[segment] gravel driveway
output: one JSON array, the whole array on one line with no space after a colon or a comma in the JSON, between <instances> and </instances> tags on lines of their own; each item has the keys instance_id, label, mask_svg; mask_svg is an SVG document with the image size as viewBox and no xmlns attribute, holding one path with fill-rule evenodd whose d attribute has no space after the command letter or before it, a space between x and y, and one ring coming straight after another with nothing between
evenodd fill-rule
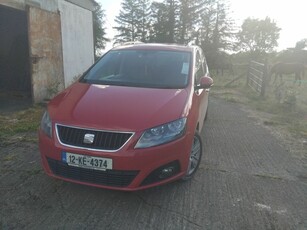
<instances>
[{"instance_id":1,"label":"gravel driveway","mask_svg":"<svg viewBox=\"0 0 307 230\"><path fill-rule=\"evenodd\" d=\"M303 162L291 155L275 137L265 128L261 126L235 103L229 103L211 96L209 108L209 116L202 133L205 150L199 170L191 181L185 182L176 182L163 186L137 192L122 192L99 189L64 182L47 177L41 169L38 148L36 143L18 143L0 148L0 229L143 229L244 229L307 229L307 169Z\"/></svg>"}]
</instances>

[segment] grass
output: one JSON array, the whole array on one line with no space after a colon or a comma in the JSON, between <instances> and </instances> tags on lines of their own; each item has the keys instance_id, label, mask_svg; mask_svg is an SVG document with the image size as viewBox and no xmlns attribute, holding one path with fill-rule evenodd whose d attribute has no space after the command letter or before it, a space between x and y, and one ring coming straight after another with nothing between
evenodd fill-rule
<instances>
[{"instance_id":1,"label":"grass","mask_svg":"<svg viewBox=\"0 0 307 230\"><path fill-rule=\"evenodd\" d=\"M254 174L254 176L262 178L271 179L282 180L283 178L282 177L270 174Z\"/></svg>"},{"instance_id":2,"label":"grass","mask_svg":"<svg viewBox=\"0 0 307 230\"><path fill-rule=\"evenodd\" d=\"M30 132L34 132L38 129L40 122L44 109L42 106L37 105L28 109L8 114L10 115L0 115L0 146L13 142L24 141L28 141L33 142L37 140L37 139L30 135L26 135Z\"/></svg>"},{"instance_id":3,"label":"grass","mask_svg":"<svg viewBox=\"0 0 307 230\"><path fill-rule=\"evenodd\" d=\"M27 170L26 172L29 176L36 175L37 175L42 172L42 170L39 166L39 168L35 168L31 170Z\"/></svg>"},{"instance_id":4,"label":"grass","mask_svg":"<svg viewBox=\"0 0 307 230\"><path fill-rule=\"evenodd\" d=\"M293 137L305 140L307 140L307 84L303 83L299 86L291 81L285 79L283 88L280 89L283 98L277 98L275 93L277 86L271 83L267 87L265 97L261 97L246 85L246 80L245 76L226 87L225 85L237 76L232 76L226 75L224 76L216 76L214 79L214 85L211 93L216 96L224 99L229 102L241 103L253 110L266 114L262 124L269 126L282 128Z\"/></svg>"},{"instance_id":5,"label":"grass","mask_svg":"<svg viewBox=\"0 0 307 230\"><path fill-rule=\"evenodd\" d=\"M5 156L2 160L5 161L13 161L18 157L15 155L9 155Z\"/></svg>"}]
</instances>

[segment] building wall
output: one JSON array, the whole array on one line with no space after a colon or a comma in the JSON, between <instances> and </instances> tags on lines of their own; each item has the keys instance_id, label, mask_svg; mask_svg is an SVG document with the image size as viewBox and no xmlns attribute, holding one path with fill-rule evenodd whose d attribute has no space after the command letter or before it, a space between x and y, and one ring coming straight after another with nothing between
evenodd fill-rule
<instances>
[{"instance_id":1,"label":"building wall","mask_svg":"<svg viewBox=\"0 0 307 230\"><path fill-rule=\"evenodd\" d=\"M94 5L93 0L83 1L85 0L65 0L67 1L77 5L86 9L93 11L94 9Z\"/></svg>"},{"instance_id":2,"label":"building wall","mask_svg":"<svg viewBox=\"0 0 307 230\"><path fill-rule=\"evenodd\" d=\"M62 44L63 52L63 58L65 82L65 87L68 87L78 77L94 63L93 31L92 11L88 10L77 6L76 5L63 0L59 0L59 9L61 17Z\"/></svg>"},{"instance_id":3,"label":"building wall","mask_svg":"<svg viewBox=\"0 0 307 230\"><path fill-rule=\"evenodd\" d=\"M29 29L30 52L32 71L32 94L34 102L40 102L46 99L50 99L59 91L63 90L64 86L63 67L62 50L61 27L60 29L61 19L59 13L50 12L45 10L42 10L36 7L29 7L28 13Z\"/></svg>"},{"instance_id":4,"label":"building wall","mask_svg":"<svg viewBox=\"0 0 307 230\"><path fill-rule=\"evenodd\" d=\"M47 14L58 14L61 23L56 24L59 31L60 38L56 42L60 44L44 43L44 47L40 47L39 52L33 52L37 49L32 44L41 44L38 42L34 42L31 40L44 40L44 36L30 36L33 33L29 33L30 39L29 40L31 52L30 57L32 73L32 88L34 101L38 101L45 97L46 90L52 82L52 79L57 79L62 76L63 80L59 79L60 85L58 88L68 87L78 77L94 63L93 25L92 10L94 6L92 0L0 0L0 6L6 6L15 9L21 10L28 14L30 8L42 9ZM45 68L49 61L45 54L49 52L53 45L60 45L62 52L57 54L57 60L62 62L62 68ZM34 30L35 29L49 28L48 24L54 24L52 20L45 21L39 19L32 22L28 21L29 27ZM62 70L63 75L57 72ZM45 79L43 82L38 79Z\"/></svg>"},{"instance_id":5,"label":"building wall","mask_svg":"<svg viewBox=\"0 0 307 230\"><path fill-rule=\"evenodd\" d=\"M58 8L58 1L60 0L0 0L0 4L11 7L16 9L25 10L27 5L34 6L42 9L45 10L53 12L57 12Z\"/></svg>"}]
</instances>

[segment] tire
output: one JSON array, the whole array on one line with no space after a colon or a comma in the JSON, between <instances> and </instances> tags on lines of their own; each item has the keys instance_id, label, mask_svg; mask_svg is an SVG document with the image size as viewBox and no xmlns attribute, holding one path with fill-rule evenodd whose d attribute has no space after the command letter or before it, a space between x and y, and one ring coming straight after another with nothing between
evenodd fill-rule
<instances>
[{"instance_id":1,"label":"tire","mask_svg":"<svg viewBox=\"0 0 307 230\"><path fill-rule=\"evenodd\" d=\"M194 135L193 141L190 154L189 157L189 165L186 174L186 175L181 179L185 181L191 179L197 170L201 161L203 147L202 142L202 140L198 132L197 131Z\"/></svg>"}]
</instances>

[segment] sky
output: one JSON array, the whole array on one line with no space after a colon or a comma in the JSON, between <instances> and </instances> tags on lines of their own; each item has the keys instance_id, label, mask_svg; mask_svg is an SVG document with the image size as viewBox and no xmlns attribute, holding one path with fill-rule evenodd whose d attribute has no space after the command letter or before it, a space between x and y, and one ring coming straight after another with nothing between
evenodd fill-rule
<instances>
[{"instance_id":1,"label":"sky","mask_svg":"<svg viewBox=\"0 0 307 230\"><path fill-rule=\"evenodd\" d=\"M274 20L279 28L281 28L280 37L278 41L279 45L277 49L279 51L290 47L294 47L297 41L307 38L307 0L233 0L229 0L230 6L230 17L234 20L239 29L244 20L249 17L257 19L263 19L267 16ZM111 40L117 32L112 29L115 24L114 19L119 13L121 6L121 0L97 0L105 11L106 13L106 21L107 35ZM112 47L112 43L108 43L106 49L110 49Z\"/></svg>"}]
</instances>

